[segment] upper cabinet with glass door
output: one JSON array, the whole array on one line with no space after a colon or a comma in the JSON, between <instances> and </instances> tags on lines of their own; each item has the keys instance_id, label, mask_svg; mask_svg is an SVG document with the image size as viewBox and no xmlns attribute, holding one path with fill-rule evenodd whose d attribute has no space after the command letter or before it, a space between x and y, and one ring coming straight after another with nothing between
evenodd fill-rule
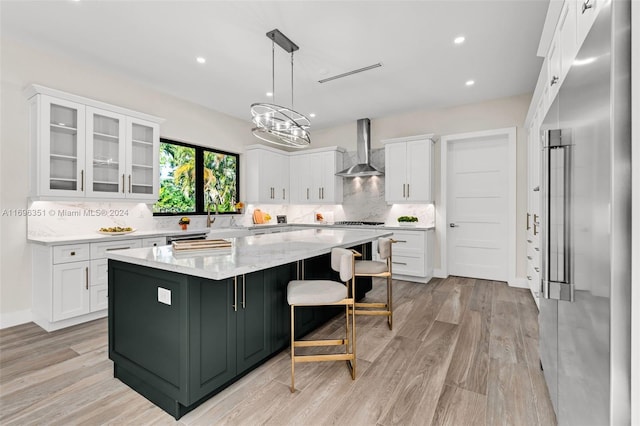
<instances>
[{"instance_id":1,"label":"upper cabinet with glass door","mask_svg":"<svg viewBox=\"0 0 640 426\"><path fill-rule=\"evenodd\" d=\"M163 119L35 85L27 89L26 93L30 100L31 122L31 136L34 155L34 164L31 177L32 197L56 197L76 198L87 197L103 199L128 199L146 201L157 201L159 185L159 124Z\"/></svg>"}]
</instances>

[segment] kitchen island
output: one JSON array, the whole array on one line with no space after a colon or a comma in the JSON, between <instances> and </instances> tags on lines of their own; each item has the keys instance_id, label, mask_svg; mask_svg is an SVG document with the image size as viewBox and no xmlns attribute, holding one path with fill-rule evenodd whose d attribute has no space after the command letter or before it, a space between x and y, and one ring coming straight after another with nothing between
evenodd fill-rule
<instances>
[{"instance_id":1,"label":"kitchen island","mask_svg":"<svg viewBox=\"0 0 640 426\"><path fill-rule=\"evenodd\" d=\"M370 243L378 238L392 234L387 230L309 229L305 230L230 239L233 247L199 252L175 253L170 246L124 250L109 254L109 358L113 360L115 376L177 419L209 398L287 346L290 339L289 308L286 299L286 286L291 279L338 279L330 267L330 252L332 247L352 247L362 252L365 258L371 258ZM296 337L308 333L342 310L338 308L297 307ZM362 297L371 287L371 280L357 279L356 297Z\"/></svg>"}]
</instances>

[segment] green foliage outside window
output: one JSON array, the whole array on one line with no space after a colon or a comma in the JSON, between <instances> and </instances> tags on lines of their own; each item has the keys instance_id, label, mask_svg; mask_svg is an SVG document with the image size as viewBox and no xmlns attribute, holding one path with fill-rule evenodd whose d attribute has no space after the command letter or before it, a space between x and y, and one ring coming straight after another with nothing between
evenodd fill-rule
<instances>
[{"instance_id":1,"label":"green foliage outside window","mask_svg":"<svg viewBox=\"0 0 640 426\"><path fill-rule=\"evenodd\" d=\"M160 183L159 198L153 208L154 213L165 214L204 213L209 209L213 212L226 213L235 213L235 205L238 200L238 155L229 153L209 151L201 147L174 142L163 139L160 145ZM197 176L197 170L201 170L202 176Z\"/></svg>"}]
</instances>

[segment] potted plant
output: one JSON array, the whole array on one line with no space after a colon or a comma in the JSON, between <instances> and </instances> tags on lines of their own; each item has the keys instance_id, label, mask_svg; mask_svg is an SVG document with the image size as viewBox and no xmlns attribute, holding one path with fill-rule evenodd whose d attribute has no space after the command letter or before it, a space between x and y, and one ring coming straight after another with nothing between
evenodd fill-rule
<instances>
[{"instance_id":1,"label":"potted plant","mask_svg":"<svg viewBox=\"0 0 640 426\"><path fill-rule=\"evenodd\" d=\"M187 230L187 227L190 222L190 218L186 217L182 217L179 221L179 225L181 225L182 230Z\"/></svg>"},{"instance_id":2,"label":"potted plant","mask_svg":"<svg viewBox=\"0 0 640 426\"><path fill-rule=\"evenodd\" d=\"M414 216L401 216L397 219L400 226L416 226L417 222L418 222L418 218Z\"/></svg>"}]
</instances>

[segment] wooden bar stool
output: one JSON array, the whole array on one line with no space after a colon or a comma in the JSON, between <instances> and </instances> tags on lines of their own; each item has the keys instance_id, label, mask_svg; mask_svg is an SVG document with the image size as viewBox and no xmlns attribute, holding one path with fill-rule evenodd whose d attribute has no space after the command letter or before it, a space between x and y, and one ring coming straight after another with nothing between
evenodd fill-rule
<instances>
[{"instance_id":1,"label":"wooden bar stool","mask_svg":"<svg viewBox=\"0 0 640 426\"><path fill-rule=\"evenodd\" d=\"M387 286L387 299L386 303L374 302L361 302L355 303L355 313L358 315L366 315L387 316L388 326L391 331L393 324L392 282L392 244L397 242L390 238L379 238L377 246L379 255L382 261L376 261L360 260L355 262L355 277L363 277L386 278Z\"/></svg>"},{"instance_id":2,"label":"wooden bar stool","mask_svg":"<svg viewBox=\"0 0 640 426\"><path fill-rule=\"evenodd\" d=\"M287 298L291 311L291 393L295 392L295 385L294 378L296 362L337 361L346 361L352 377L355 381L356 371L356 340L354 306L354 299L352 294L354 263L355 257L362 256L355 251L342 248L333 248L331 252L331 266L334 271L339 272L342 282L327 280L298 280L290 281L287 288ZM304 340L295 340L295 319L294 312L295 306L328 306L331 305L345 305L346 332L344 339ZM295 355L295 347L320 347L323 346L344 346L345 353L306 355Z\"/></svg>"}]
</instances>

